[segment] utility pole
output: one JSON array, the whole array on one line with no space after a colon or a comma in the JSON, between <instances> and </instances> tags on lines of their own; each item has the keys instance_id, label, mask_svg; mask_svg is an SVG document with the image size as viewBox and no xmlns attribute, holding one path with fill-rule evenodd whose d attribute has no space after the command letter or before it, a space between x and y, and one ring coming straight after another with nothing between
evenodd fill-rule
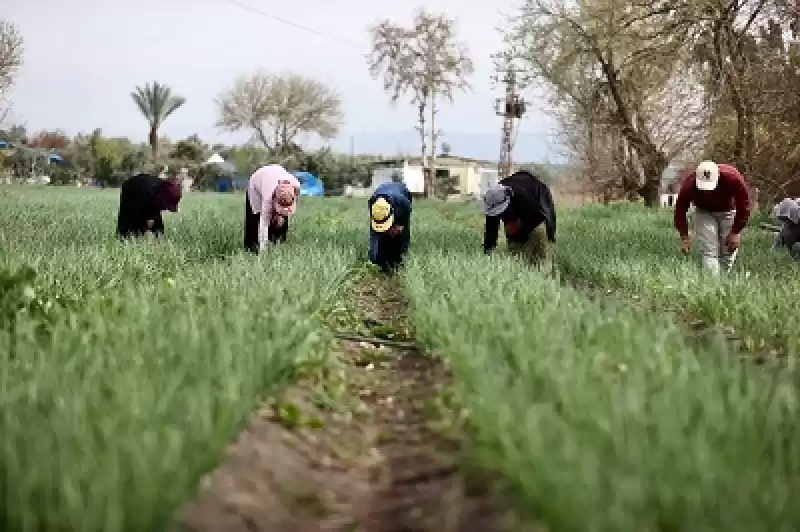
<instances>
[{"instance_id":1,"label":"utility pole","mask_svg":"<svg viewBox=\"0 0 800 532\"><path fill-rule=\"evenodd\" d=\"M503 69L497 72L504 75L501 81L505 86L505 98L497 98L495 104L496 114L503 117L503 122L501 146L498 168L498 178L503 179L511 173L513 145L514 141L513 136L515 121L520 119L525 114L527 102L517 93L517 85L516 70L508 61Z\"/></svg>"}]
</instances>

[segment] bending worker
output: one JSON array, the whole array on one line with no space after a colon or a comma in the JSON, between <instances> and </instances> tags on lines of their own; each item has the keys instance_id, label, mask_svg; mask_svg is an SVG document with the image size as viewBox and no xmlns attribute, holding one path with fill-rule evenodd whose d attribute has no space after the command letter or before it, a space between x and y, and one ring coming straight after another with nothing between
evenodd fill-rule
<instances>
[{"instance_id":1,"label":"bending worker","mask_svg":"<svg viewBox=\"0 0 800 532\"><path fill-rule=\"evenodd\" d=\"M519 171L488 188L483 198L482 210L485 216L484 252L489 254L497 245L499 227L501 220L504 225L508 251L529 260L546 271L553 270L551 244L555 243L556 227L556 210L549 187L530 171Z\"/></svg>"},{"instance_id":2,"label":"bending worker","mask_svg":"<svg viewBox=\"0 0 800 532\"><path fill-rule=\"evenodd\" d=\"M786 248L793 257L797 259L800 258L800 204L794 199L786 198L773 208L773 217L782 223L780 232L776 235L773 248L775 249Z\"/></svg>"},{"instance_id":3,"label":"bending worker","mask_svg":"<svg viewBox=\"0 0 800 532\"><path fill-rule=\"evenodd\" d=\"M687 212L691 203L695 205L694 222L696 236L699 242L704 266L715 275L719 275L721 269L727 273L731 270L740 249L740 236L750 217L750 200L748 188L742 175L733 165L717 164L711 161L704 161L691 173L684 177L677 198L674 215L674 224L681 237L681 251L685 254L691 253L692 243L688 230Z\"/></svg>"},{"instance_id":4,"label":"bending worker","mask_svg":"<svg viewBox=\"0 0 800 532\"><path fill-rule=\"evenodd\" d=\"M374 264L380 266L384 273L390 273L401 265L410 245L410 220L412 209L412 197L406 185L400 182L386 182L377 187L368 201L370 216L369 260Z\"/></svg>"},{"instance_id":5,"label":"bending worker","mask_svg":"<svg viewBox=\"0 0 800 532\"><path fill-rule=\"evenodd\" d=\"M286 241L290 219L296 212L298 198L300 194L300 185L298 179L276 163L258 168L250 177L246 193L245 202L244 249L256 254L265 250L268 245Z\"/></svg>"},{"instance_id":6,"label":"bending worker","mask_svg":"<svg viewBox=\"0 0 800 532\"><path fill-rule=\"evenodd\" d=\"M162 179L156 176L148 174L137 174L124 181L121 187L117 226L117 236L121 238L145 236L148 232L158 237L164 233L164 225L162 215L162 211L178 212L182 194L182 189L180 183L173 179Z\"/></svg>"}]
</instances>

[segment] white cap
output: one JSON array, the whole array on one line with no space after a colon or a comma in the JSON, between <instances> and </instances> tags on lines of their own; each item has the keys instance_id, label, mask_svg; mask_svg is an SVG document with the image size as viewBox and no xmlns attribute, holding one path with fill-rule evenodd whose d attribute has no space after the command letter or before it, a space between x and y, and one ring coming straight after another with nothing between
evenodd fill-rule
<instances>
[{"instance_id":1,"label":"white cap","mask_svg":"<svg viewBox=\"0 0 800 532\"><path fill-rule=\"evenodd\" d=\"M719 168L717 164L711 161L703 161L698 166L695 172L696 187L702 191L709 191L714 190L717 186L719 178Z\"/></svg>"}]
</instances>

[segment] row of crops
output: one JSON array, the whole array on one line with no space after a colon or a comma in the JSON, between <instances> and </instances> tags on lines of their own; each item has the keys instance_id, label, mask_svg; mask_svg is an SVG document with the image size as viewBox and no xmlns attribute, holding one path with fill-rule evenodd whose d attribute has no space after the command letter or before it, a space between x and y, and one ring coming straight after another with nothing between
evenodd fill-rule
<instances>
[{"instance_id":1,"label":"row of crops","mask_svg":"<svg viewBox=\"0 0 800 532\"><path fill-rule=\"evenodd\" d=\"M223 451L261 399L291 380L305 361L330 355L329 336L318 318L330 305L347 296L345 280L365 256L366 234L362 202L305 198L288 243L259 260L240 254L241 197L189 195L181 214L167 219L169 238L121 246L113 238L115 195L104 191L0 188L0 272L31 266L36 276L1 279L0 320L0 517L1 530L155 530L163 528L176 508L192 494L199 477L217 463ZM792 372L740 364L721 342L696 345L662 313L641 311L621 301L596 299L501 256L486 258L480 251L480 219L474 207L415 205L413 254L402 277L417 339L450 362L477 441L476 462L501 474L525 511L546 522L550 530L793 530L799 523L800 449L794 434L798 428L797 380ZM722 321L752 340L796 353L797 288L790 261L769 251L766 236L747 234L737 277L719 281L703 277L696 263L677 256L677 240L666 215L628 207L580 209L560 216L558 261L565 275L647 298L656 305L709 321Z\"/></svg>"},{"instance_id":2,"label":"row of crops","mask_svg":"<svg viewBox=\"0 0 800 532\"><path fill-rule=\"evenodd\" d=\"M797 376L791 371L770 370L738 362L721 340L700 345L688 342L686 331L659 312L647 312L617 299L595 299L558 281L535 274L516 261L500 258L487 260L464 249L449 250L425 245L404 273L417 338L451 363L462 401L469 410L480 450L476 458L480 464L501 473L531 517L542 519L551 530L637 531L648 530L792 530L800 523L800 431ZM677 257L677 240L664 214L644 213L638 208L594 208L565 215L559 246L559 262L569 274L652 297L659 306L681 305L687 313L709 319L727 318L751 335L795 345L790 335L772 336L778 328L768 326L770 318L790 327L796 317L790 304L782 303L781 285L791 284L792 266L779 260L779 273L765 239L758 236L745 240L751 249L741 265L752 270L749 280L705 280L697 265Z\"/></svg>"},{"instance_id":3,"label":"row of crops","mask_svg":"<svg viewBox=\"0 0 800 532\"><path fill-rule=\"evenodd\" d=\"M162 528L176 508L194 492L198 478L217 463L222 452L263 397L288 380L305 360L323 355L328 346L315 316L336 296L355 259L355 234L333 224L334 211L311 208L296 229L293 248L278 249L264 262L235 253L240 244L241 201L211 197L187 200L181 215L166 219L171 237L164 242L147 241L123 246L114 240L115 195L100 192L46 189L37 193L7 187L0 198L0 271L18 272L19 266L33 267L37 277L18 279L6 275L2 304L6 329L15 328L14 342L4 333L0 340L0 530L152 531Z\"/></svg>"}]
</instances>

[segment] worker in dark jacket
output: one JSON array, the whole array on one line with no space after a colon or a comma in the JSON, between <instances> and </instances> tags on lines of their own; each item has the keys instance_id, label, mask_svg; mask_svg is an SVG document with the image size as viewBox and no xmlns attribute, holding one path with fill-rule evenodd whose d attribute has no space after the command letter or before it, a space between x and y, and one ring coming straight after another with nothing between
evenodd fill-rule
<instances>
[{"instance_id":1,"label":"worker in dark jacket","mask_svg":"<svg viewBox=\"0 0 800 532\"><path fill-rule=\"evenodd\" d=\"M384 273L390 273L401 265L410 244L410 218L412 210L412 198L408 189L403 183L395 182L388 182L378 186L373 193L368 202L371 221L369 247L369 260L374 264L380 266Z\"/></svg>"},{"instance_id":2,"label":"worker in dark jacket","mask_svg":"<svg viewBox=\"0 0 800 532\"><path fill-rule=\"evenodd\" d=\"M722 269L726 272L730 271L736 259L740 245L740 234L749 220L751 208L748 188L742 175L734 166L704 161L692 172L683 178L675 205L674 224L681 237L681 250L685 255L691 251L692 245L688 230L687 212L691 203L695 205L694 222L696 236L700 244L703 264L713 275L718 275Z\"/></svg>"},{"instance_id":3,"label":"worker in dark jacket","mask_svg":"<svg viewBox=\"0 0 800 532\"><path fill-rule=\"evenodd\" d=\"M117 236L122 238L134 236L142 236L149 232L157 236L163 234L164 226L161 212L165 210L178 213L182 192L181 184L175 180L162 179L156 176L145 174L137 174L123 182L121 188L117 227Z\"/></svg>"},{"instance_id":4,"label":"worker in dark jacket","mask_svg":"<svg viewBox=\"0 0 800 532\"><path fill-rule=\"evenodd\" d=\"M800 259L800 205L797 200L790 198L786 198L773 208L773 217L777 219L781 224L780 232L776 235L772 249L777 249L786 248L792 257L796 259Z\"/></svg>"},{"instance_id":5,"label":"worker in dark jacket","mask_svg":"<svg viewBox=\"0 0 800 532\"><path fill-rule=\"evenodd\" d=\"M483 212L486 217L483 250L488 254L497 247L499 226L501 221L504 225L508 251L514 254L523 256L546 271L552 270L552 262L551 243L555 243L556 227L556 210L549 187L530 171L519 171L487 189L483 199Z\"/></svg>"}]
</instances>

